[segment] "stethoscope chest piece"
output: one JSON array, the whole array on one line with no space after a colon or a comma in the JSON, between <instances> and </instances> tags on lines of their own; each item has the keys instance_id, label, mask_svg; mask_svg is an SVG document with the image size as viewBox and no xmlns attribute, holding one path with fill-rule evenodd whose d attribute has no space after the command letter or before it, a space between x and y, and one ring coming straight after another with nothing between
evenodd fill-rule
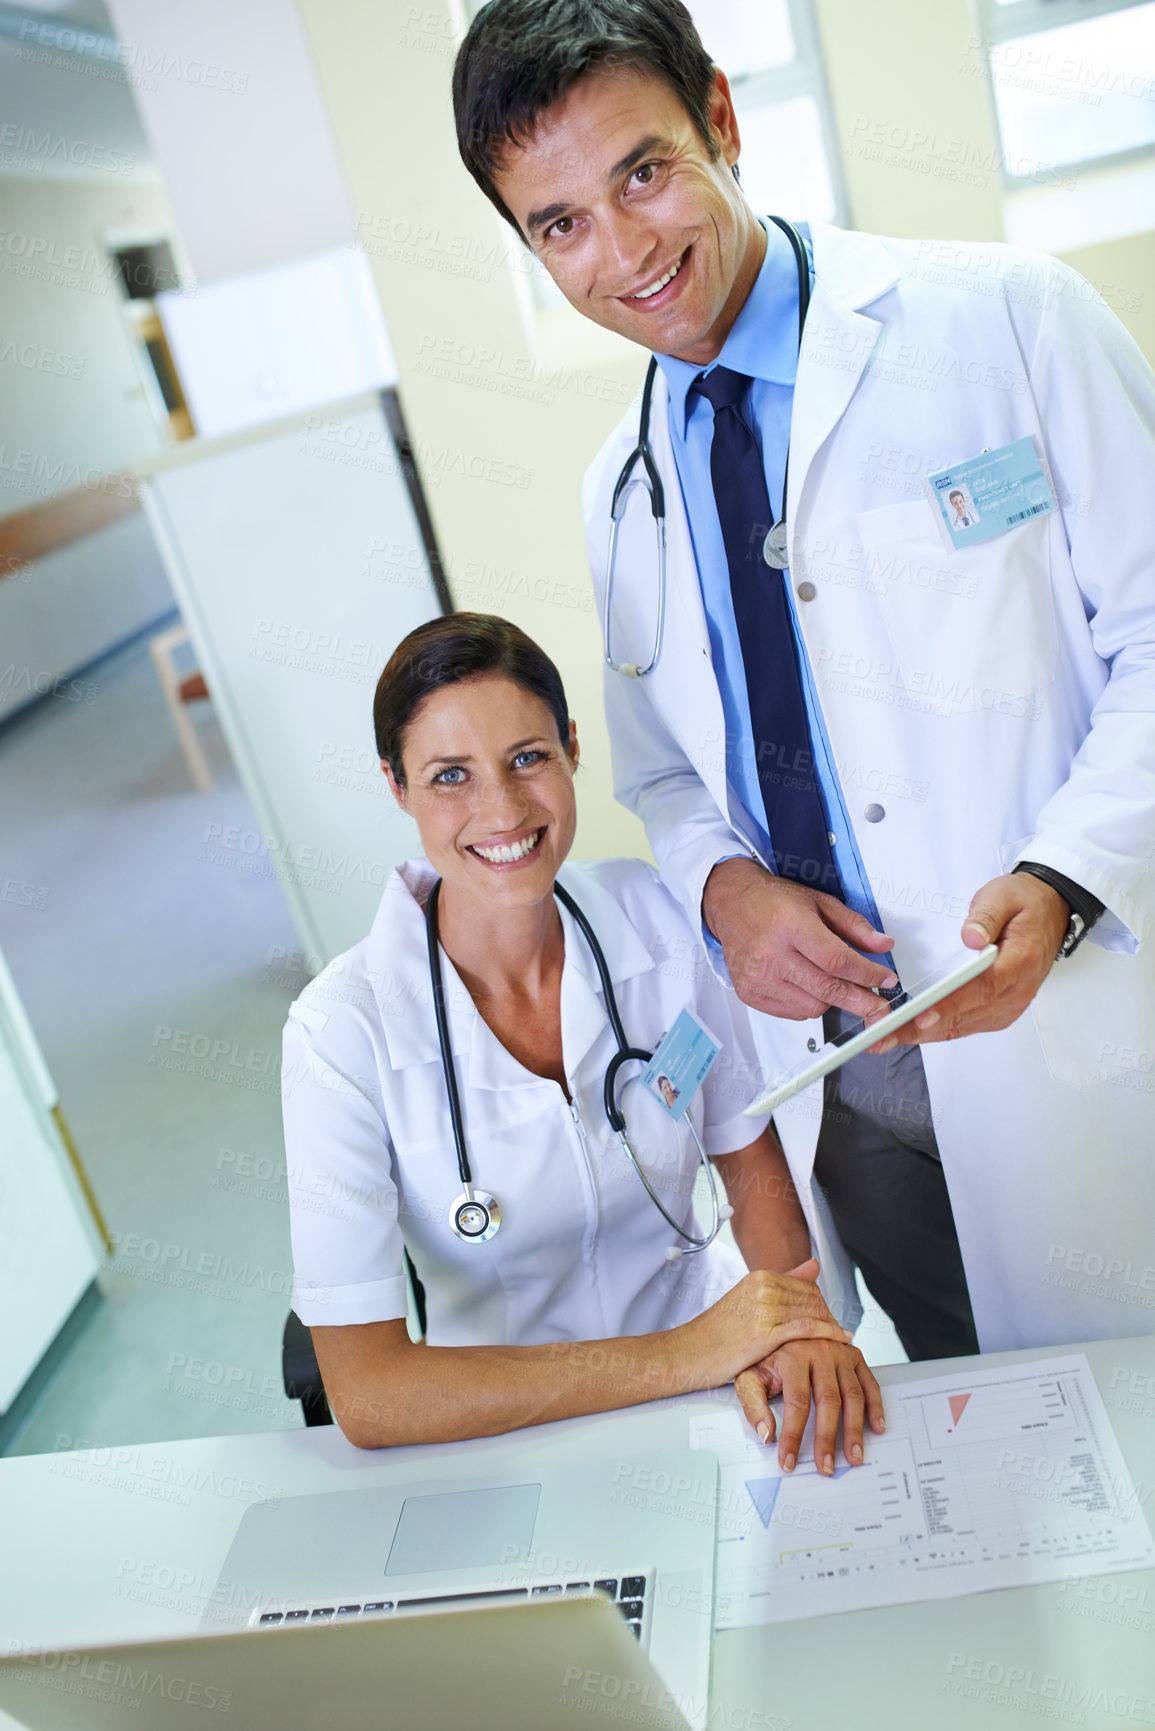
<instances>
[{"instance_id":1,"label":"stethoscope chest piece","mask_svg":"<svg viewBox=\"0 0 1155 1731\"><path fill-rule=\"evenodd\" d=\"M451 1227L456 1236L465 1243L485 1243L495 1235L501 1224L502 1216L500 1204L491 1193L469 1187L453 1201L451 1212Z\"/></svg>"},{"instance_id":2,"label":"stethoscope chest piece","mask_svg":"<svg viewBox=\"0 0 1155 1731\"><path fill-rule=\"evenodd\" d=\"M780 570L786 568L788 563L787 546L787 527L785 519L781 519L771 527L765 537L762 550L764 562L771 568Z\"/></svg>"},{"instance_id":3,"label":"stethoscope chest piece","mask_svg":"<svg viewBox=\"0 0 1155 1731\"><path fill-rule=\"evenodd\" d=\"M603 1091L607 1119L656 1208L684 1245L666 1252L671 1258L708 1248L716 1238L722 1221L733 1211L720 1205L712 1166L688 1112L684 1115L709 1183L712 1203L712 1223L709 1233L698 1239L669 1214L635 1155L616 1095L616 1080L620 1068L627 1062L649 1062L653 1053L627 1044L605 955L588 920L563 886L554 884L554 894L569 911L589 945L600 978L608 1016L618 1047L606 1070ZM427 943L435 1017L459 1173L464 1188L451 1204L450 1223L453 1233L464 1243L485 1243L494 1237L502 1223L502 1208L493 1194L473 1187L451 1046L438 947L438 908L441 880L432 886L426 909Z\"/></svg>"}]
</instances>

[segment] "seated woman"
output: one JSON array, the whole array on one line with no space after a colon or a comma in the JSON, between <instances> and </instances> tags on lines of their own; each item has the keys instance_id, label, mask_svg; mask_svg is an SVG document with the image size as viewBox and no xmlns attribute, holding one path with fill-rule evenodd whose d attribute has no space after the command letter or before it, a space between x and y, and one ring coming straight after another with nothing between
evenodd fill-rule
<instances>
[{"instance_id":1,"label":"seated woman","mask_svg":"<svg viewBox=\"0 0 1155 1731\"><path fill-rule=\"evenodd\" d=\"M557 668L519 628L496 617L461 612L425 624L402 641L380 678L373 709L379 755L393 796L416 822L425 855L393 872L368 938L331 964L294 1003L285 1032L283 1083L295 1274L293 1307L310 1328L333 1414L350 1440L363 1447L467 1438L735 1382L745 1414L765 1442L775 1431L768 1396L787 1397L779 1454L787 1470L795 1464L813 1390L818 1468L832 1472L840 1412L847 1459L860 1461L864 1409L876 1431L884 1428L878 1385L821 1298L805 1220L773 1129L741 1115L758 1086L744 1007L712 975L696 935L650 865L629 859L564 864L575 836L578 743ZM702 1229L691 1200L700 1160L691 1127L639 1081L642 1063L687 1007L724 1048L689 1109L731 1200L735 1249ZM426 1338L415 1344L407 1331L406 1249L426 1290ZM608 1119L603 1078L622 1045L634 1051L614 1085L628 1121L628 1148Z\"/></svg>"}]
</instances>

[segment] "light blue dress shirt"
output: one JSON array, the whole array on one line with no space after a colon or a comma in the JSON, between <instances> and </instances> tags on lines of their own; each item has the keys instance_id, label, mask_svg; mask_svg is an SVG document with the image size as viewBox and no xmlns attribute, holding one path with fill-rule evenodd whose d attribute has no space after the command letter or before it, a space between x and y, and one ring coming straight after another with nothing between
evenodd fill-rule
<instances>
[{"instance_id":1,"label":"light blue dress shirt","mask_svg":"<svg viewBox=\"0 0 1155 1731\"><path fill-rule=\"evenodd\" d=\"M661 353L656 358L668 385L670 434L697 565L724 715L727 776L731 788L753 821L769 860L773 859L772 841L757 773L744 663L732 602L728 564L712 486L710 460L714 416L709 401L689 389L703 368ZM798 348L798 277L794 254L787 237L773 223L766 223L767 249L759 274L713 366L722 365L753 379L746 402L760 440L771 510L780 516ZM787 580L786 591L799 659L816 773L831 838L831 848L848 906L880 928L878 912L853 834L805 645L799 630L792 586ZM808 228L799 224L808 255L813 260Z\"/></svg>"}]
</instances>

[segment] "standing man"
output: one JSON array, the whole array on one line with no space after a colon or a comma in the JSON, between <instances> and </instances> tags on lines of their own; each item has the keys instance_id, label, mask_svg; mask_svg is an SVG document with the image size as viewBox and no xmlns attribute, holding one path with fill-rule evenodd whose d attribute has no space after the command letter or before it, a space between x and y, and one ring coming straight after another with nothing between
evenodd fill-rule
<instances>
[{"instance_id":1,"label":"standing man","mask_svg":"<svg viewBox=\"0 0 1155 1731\"><path fill-rule=\"evenodd\" d=\"M775 1116L837 1304L846 1273L823 1209L914 1358L1144 1331L1155 1316L1155 974L1148 949L1155 856L1155 527L1152 476L1155 381L1129 337L1079 277L1055 261L1005 248L938 247L810 226L797 233L752 211L735 173L741 141L729 89L677 0L492 0L473 23L455 65L454 99L462 159L576 309L656 356L646 432L664 498L665 631L651 669L659 593L655 517L636 500L620 518L615 555L606 697L619 799L641 815L663 874L702 928L715 965L756 1011L767 1072L789 1068L892 988L938 970L965 944L1000 948L988 972L827 1082L821 1109L807 1090ZM922 481L952 463L1048 460L1056 508L1032 507L978 544L948 549ZM595 587L604 605L614 489L640 438L635 405L586 478L585 505ZM916 476L909 499L895 498L894 473Z\"/></svg>"}]
</instances>

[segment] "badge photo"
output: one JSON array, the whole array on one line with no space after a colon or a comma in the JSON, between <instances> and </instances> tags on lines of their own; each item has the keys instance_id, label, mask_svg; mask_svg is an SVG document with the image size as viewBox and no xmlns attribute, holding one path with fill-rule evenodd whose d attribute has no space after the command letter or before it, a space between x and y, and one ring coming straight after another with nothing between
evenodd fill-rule
<instances>
[{"instance_id":1,"label":"badge photo","mask_svg":"<svg viewBox=\"0 0 1155 1731\"><path fill-rule=\"evenodd\" d=\"M688 1010L682 1010L641 1074L641 1081L676 1121L680 1120L720 1054L721 1045L701 1022Z\"/></svg>"},{"instance_id":2,"label":"badge photo","mask_svg":"<svg viewBox=\"0 0 1155 1731\"><path fill-rule=\"evenodd\" d=\"M987 541L1058 507L1044 459L1031 437L1025 437L928 475L925 484L944 543L952 551Z\"/></svg>"}]
</instances>

